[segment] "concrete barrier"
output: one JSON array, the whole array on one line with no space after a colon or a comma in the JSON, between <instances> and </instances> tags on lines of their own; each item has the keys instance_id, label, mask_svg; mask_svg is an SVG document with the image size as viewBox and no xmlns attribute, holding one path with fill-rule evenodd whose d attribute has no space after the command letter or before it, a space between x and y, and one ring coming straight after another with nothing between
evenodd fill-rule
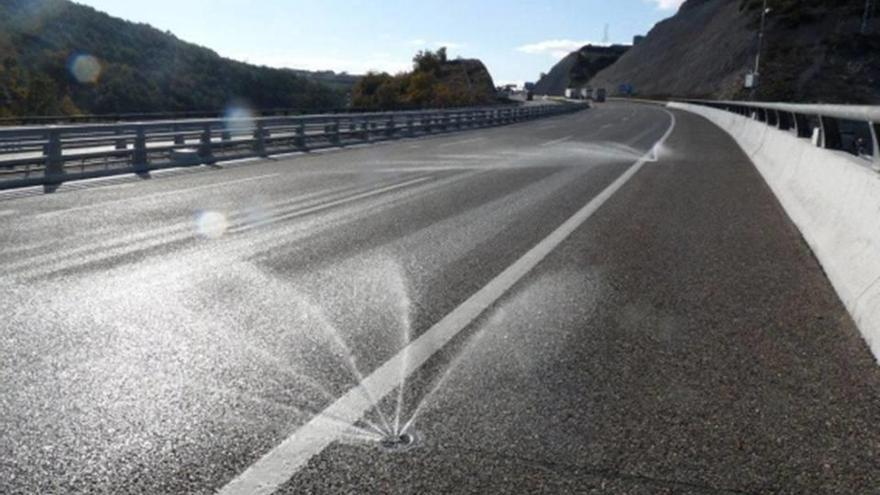
<instances>
[{"instance_id":1,"label":"concrete barrier","mask_svg":"<svg viewBox=\"0 0 880 495\"><path fill-rule=\"evenodd\" d=\"M730 134L751 159L817 257L836 291L853 318L876 358L880 361L880 173L872 169L870 162L844 152L815 147L810 141L741 115L707 106L673 102L667 106L701 115Z\"/></svg>"}]
</instances>

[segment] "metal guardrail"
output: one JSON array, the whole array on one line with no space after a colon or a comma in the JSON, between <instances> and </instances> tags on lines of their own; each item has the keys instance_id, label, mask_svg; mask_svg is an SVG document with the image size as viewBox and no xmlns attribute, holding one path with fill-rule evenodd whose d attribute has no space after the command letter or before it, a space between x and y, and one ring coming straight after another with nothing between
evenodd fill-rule
<instances>
[{"instance_id":1,"label":"metal guardrail","mask_svg":"<svg viewBox=\"0 0 880 495\"><path fill-rule=\"evenodd\" d=\"M686 103L706 106L739 114L791 133L801 138L811 139L816 146L828 149L843 151L862 158L871 163L874 169L880 171L880 106L771 103L735 101L681 100Z\"/></svg>"},{"instance_id":2,"label":"metal guardrail","mask_svg":"<svg viewBox=\"0 0 880 495\"><path fill-rule=\"evenodd\" d=\"M349 114L330 114L284 117L264 117L249 119L201 119L105 124L13 127L0 128L0 189L43 184L58 184L65 181L125 173L144 173L155 169L186 165L211 164L221 161L333 147L467 129L502 125L577 111L584 106L557 104L510 107L482 107L429 111L413 111Z\"/></svg>"}]
</instances>

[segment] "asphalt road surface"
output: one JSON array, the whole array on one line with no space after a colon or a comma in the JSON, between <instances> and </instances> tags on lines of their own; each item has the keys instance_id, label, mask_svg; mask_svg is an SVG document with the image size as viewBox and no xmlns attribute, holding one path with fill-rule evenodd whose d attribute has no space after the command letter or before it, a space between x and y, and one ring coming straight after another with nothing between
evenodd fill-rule
<instances>
[{"instance_id":1,"label":"asphalt road surface","mask_svg":"<svg viewBox=\"0 0 880 495\"><path fill-rule=\"evenodd\" d=\"M504 127L264 160L64 185L54 195L26 189L0 193L0 493L670 493L880 493L880 370L815 259L750 162L724 133L698 117L647 105L609 103L580 113ZM406 432L412 444L381 442Z\"/></svg>"}]
</instances>

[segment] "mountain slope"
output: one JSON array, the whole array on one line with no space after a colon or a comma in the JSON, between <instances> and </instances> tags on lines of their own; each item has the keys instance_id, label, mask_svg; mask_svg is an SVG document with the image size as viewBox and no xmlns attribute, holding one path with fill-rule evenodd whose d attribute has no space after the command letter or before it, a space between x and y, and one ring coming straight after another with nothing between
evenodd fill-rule
<instances>
[{"instance_id":1,"label":"mountain slope","mask_svg":"<svg viewBox=\"0 0 880 495\"><path fill-rule=\"evenodd\" d=\"M608 47L587 45L578 50L570 53L554 66L537 82L534 90L535 94L562 96L567 88L586 85L595 74L614 63L628 50L630 46L614 45Z\"/></svg>"},{"instance_id":2,"label":"mountain slope","mask_svg":"<svg viewBox=\"0 0 880 495\"><path fill-rule=\"evenodd\" d=\"M0 116L21 115L190 111L219 110L234 101L242 101L256 108L294 108L304 110L323 110L340 107L344 101L344 92L317 82L323 76L303 77L293 71L259 67L223 58L209 49L185 42L147 25L128 22L66 0L0 0Z\"/></svg>"},{"instance_id":3,"label":"mountain slope","mask_svg":"<svg viewBox=\"0 0 880 495\"><path fill-rule=\"evenodd\" d=\"M742 87L745 74L754 67L761 6L761 0L687 0L675 16L657 24L642 42L591 80L591 84L613 90L623 83L632 84L638 94L646 96L667 96L709 98L745 98L751 94ZM875 21L868 35L859 33L865 4L864 0L770 0L761 70L761 83L754 97L767 100L880 103L880 44Z\"/></svg>"}]
</instances>

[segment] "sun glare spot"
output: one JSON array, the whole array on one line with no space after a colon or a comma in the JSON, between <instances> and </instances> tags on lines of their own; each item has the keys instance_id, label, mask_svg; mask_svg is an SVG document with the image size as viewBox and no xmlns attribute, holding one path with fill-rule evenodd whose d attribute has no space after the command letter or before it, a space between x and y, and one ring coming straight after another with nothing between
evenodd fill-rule
<instances>
[{"instance_id":1,"label":"sun glare spot","mask_svg":"<svg viewBox=\"0 0 880 495\"><path fill-rule=\"evenodd\" d=\"M69 70L72 76L81 84L93 84L97 82L100 76L102 68L98 59L93 56L85 54L76 54L69 59L68 66Z\"/></svg>"},{"instance_id":2,"label":"sun glare spot","mask_svg":"<svg viewBox=\"0 0 880 495\"><path fill-rule=\"evenodd\" d=\"M225 108L223 120L226 131L234 135L247 134L253 131L255 126L254 121L254 112L248 105L241 102L233 102Z\"/></svg>"},{"instance_id":3,"label":"sun glare spot","mask_svg":"<svg viewBox=\"0 0 880 495\"><path fill-rule=\"evenodd\" d=\"M215 239L222 237L229 227L229 223L226 217L223 213L214 211L204 211L197 214L195 221L195 227L198 234L204 238Z\"/></svg>"}]
</instances>

